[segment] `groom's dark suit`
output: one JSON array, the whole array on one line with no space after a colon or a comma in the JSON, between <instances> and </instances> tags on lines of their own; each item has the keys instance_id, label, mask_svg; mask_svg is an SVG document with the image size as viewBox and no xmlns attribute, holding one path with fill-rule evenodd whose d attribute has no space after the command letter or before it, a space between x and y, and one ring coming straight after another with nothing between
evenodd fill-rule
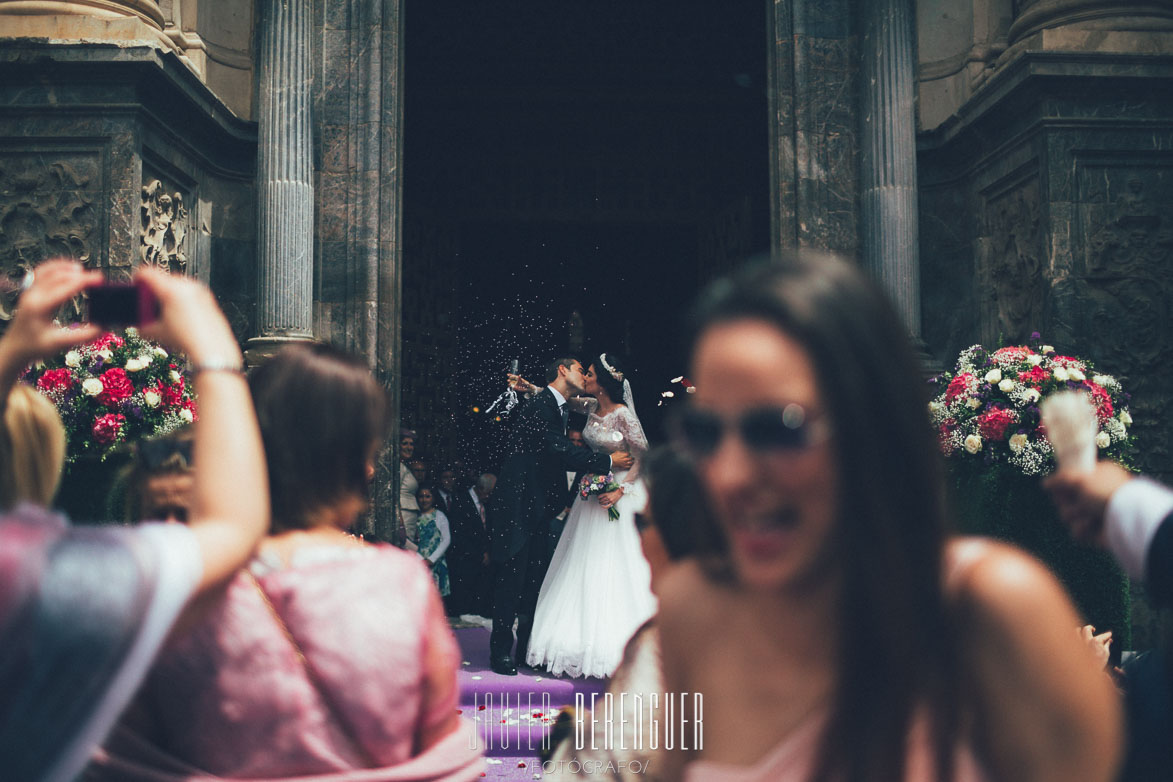
<instances>
[{"instance_id":1,"label":"groom's dark suit","mask_svg":"<svg viewBox=\"0 0 1173 782\"><path fill-rule=\"evenodd\" d=\"M521 404L515 417L513 435L487 510L492 565L494 569L493 628L490 640L490 652L495 660L511 654L514 640L512 629L515 618L520 619L518 631L518 656L523 658L541 584L549 564L550 521L565 507L567 470L603 473L610 471L610 456L574 446L565 434L564 416L552 391L547 387Z\"/></svg>"}]
</instances>

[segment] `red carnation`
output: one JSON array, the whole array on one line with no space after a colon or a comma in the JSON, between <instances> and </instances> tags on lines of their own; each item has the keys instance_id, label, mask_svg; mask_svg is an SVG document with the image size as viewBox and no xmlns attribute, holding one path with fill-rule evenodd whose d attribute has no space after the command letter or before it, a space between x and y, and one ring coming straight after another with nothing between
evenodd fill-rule
<instances>
[{"instance_id":1,"label":"red carnation","mask_svg":"<svg viewBox=\"0 0 1173 782\"><path fill-rule=\"evenodd\" d=\"M112 368L102 373L99 378L103 385L103 391L97 396L97 400L108 407L112 407L129 398L134 392L133 386L125 370L121 368Z\"/></svg>"},{"instance_id":2,"label":"red carnation","mask_svg":"<svg viewBox=\"0 0 1173 782\"><path fill-rule=\"evenodd\" d=\"M968 392L972 385L976 384L976 379L971 373L962 373L952 380L946 390L946 402L952 402L958 397Z\"/></svg>"},{"instance_id":3,"label":"red carnation","mask_svg":"<svg viewBox=\"0 0 1173 782\"><path fill-rule=\"evenodd\" d=\"M1105 422L1113 417L1114 413L1114 408L1110 396L1106 390L1094 382L1089 381L1085 381L1085 385L1088 389L1092 397L1092 401L1096 408L1098 417L1101 423Z\"/></svg>"},{"instance_id":4,"label":"red carnation","mask_svg":"<svg viewBox=\"0 0 1173 782\"><path fill-rule=\"evenodd\" d=\"M158 391L165 407L174 407L183 404L184 379L181 375L175 383L165 384L161 380L158 386Z\"/></svg>"},{"instance_id":5,"label":"red carnation","mask_svg":"<svg viewBox=\"0 0 1173 782\"><path fill-rule=\"evenodd\" d=\"M1018 378L1021 383L1038 388L1045 382L1052 377L1051 373L1037 366L1030 370L1018 373Z\"/></svg>"},{"instance_id":6,"label":"red carnation","mask_svg":"<svg viewBox=\"0 0 1173 782\"><path fill-rule=\"evenodd\" d=\"M121 434L122 427L125 422L125 417L121 414L106 414L96 418L92 428L92 433L95 441L102 445L109 445L115 442Z\"/></svg>"},{"instance_id":7,"label":"red carnation","mask_svg":"<svg viewBox=\"0 0 1173 782\"><path fill-rule=\"evenodd\" d=\"M1000 441L1005 438L1008 428L1017 422L1017 416L1010 410L997 408L990 410L978 417L978 428L984 439L991 441Z\"/></svg>"},{"instance_id":8,"label":"red carnation","mask_svg":"<svg viewBox=\"0 0 1173 782\"><path fill-rule=\"evenodd\" d=\"M1077 369L1081 371L1086 371L1086 366L1083 362L1076 358L1068 356L1058 356L1053 359L1055 364L1070 369Z\"/></svg>"},{"instance_id":9,"label":"red carnation","mask_svg":"<svg viewBox=\"0 0 1173 782\"><path fill-rule=\"evenodd\" d=\"M73 382L71 372L66 368L46 370L37 382L37 388L43 392L62 391L69 389Z\"/></svg>"}]
</instances>

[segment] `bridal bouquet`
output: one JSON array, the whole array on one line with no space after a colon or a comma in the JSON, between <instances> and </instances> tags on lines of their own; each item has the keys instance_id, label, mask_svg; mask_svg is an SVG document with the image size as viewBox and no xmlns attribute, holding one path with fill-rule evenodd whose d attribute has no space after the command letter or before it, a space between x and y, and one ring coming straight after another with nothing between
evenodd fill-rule
<instances>
[{"instance_id":1,"label":"bridal bouquet","mask_svg":"<svg viewBox=\"0 0 1173 782\"><path fill-rule=\"evenodd\" d=\"M56 405L67 433L67 461L74 462L81 454L95 454L103 461L120 443L165 434L197 419L195 400L178 366L163 348L141 338L133 328L128 328L122 336L108 332L90 343L70 350L63 355L36 365L26 373L25 379Z\"/></svg>"},{"instance_id":2,"label":"bridal bouquet","mask_svg":"<svg viewBox=\"0 0 1173 782\"><path fill-rule=\"evenodd\" d=\"M1101 457L1118 459L1129 442L1128 427L1133 423L1127 407L1129 397L1114 377L1096 372L1088 361L1058 354L1051 345L1037 345L1039 334L1031 335L1037 346L1008 346L991 352L977 344L961 352L954 372L942 374L931 381L941 390L928 406L946 456L958 455L963 459L981 457L986 464L1007 463L1025 475L1037 475L1049 472L1054 468L1054 453L1040 419L1039 402L1059 390L1078 390L1087 394L1096 411L1099 427L1095 440Z\"/></svg>"},{"instance_id":3,"label":"bridal bouquet","mask_svg":"<svg viewBox=\"0 0 1173 782\"><path fill-rule=\"evenodd\" d=\"M580 494L583 499L587 499L592 496L616 490L621 487L615 482L612 472L604 475L597 474L591 475L584 475L580 483ZM617 521L620 517L616 502L608 510L608 516L611 521Z\"/></svg>"}]
</instances>

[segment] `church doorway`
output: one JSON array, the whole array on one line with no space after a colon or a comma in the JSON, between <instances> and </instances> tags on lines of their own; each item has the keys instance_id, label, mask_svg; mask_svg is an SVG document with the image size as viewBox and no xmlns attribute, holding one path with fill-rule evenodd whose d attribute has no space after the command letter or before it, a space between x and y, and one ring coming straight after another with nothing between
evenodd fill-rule
<instances>
[{"instance_id":1,"label":"church doorway","mask_svg":"<svg viewBox=\"0 0 1173 782\"><path fill-rule=\"evenodd\" d=\"M634 3L611 0L577 4L531 0L491 4L466 0L404 0L404 31L402 423L415 430L432 461L462 460L473 468L492 468L504 424L485 412L503 388L503 370L512 358L537 382L545 360L569 351L588 357L610 350L628 356L638 411L653 441L662 437L660 394L686 368L680 330L683 313L706 281L769 245L769 195L765 3Z\"/></svg>"}]
</instances>

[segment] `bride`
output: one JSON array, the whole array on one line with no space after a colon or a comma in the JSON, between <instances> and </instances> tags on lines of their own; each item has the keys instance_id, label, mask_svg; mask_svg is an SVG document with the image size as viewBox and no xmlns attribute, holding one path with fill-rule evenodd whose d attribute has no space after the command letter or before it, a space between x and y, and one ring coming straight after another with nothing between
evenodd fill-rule
<instances>
[{"instance_id":1,"label":"bride","mask_svg":"<svg viewBox=\"0 0 1173 782\"><path fill-rule=\"evenodd\" d=\"M624 367L616 356L603 352L585 373L585 392L595 398L587 400L588 420L582 436L595 452L629 451L637 460L630 470L612 473L618 489L584 498L580 493L576 496L540 591L525 662L532 667L545 666L553 675L608 677L619 664L628 638L656 611L656 602L650 590L650 569L644 557L633 515L644 508L646 494L639 473L639 458L648 448L646 437L632 405L630 383L624 378ZM618 510L618 520L610 520L609 508Z\"/></svg>"}]
</instances>

